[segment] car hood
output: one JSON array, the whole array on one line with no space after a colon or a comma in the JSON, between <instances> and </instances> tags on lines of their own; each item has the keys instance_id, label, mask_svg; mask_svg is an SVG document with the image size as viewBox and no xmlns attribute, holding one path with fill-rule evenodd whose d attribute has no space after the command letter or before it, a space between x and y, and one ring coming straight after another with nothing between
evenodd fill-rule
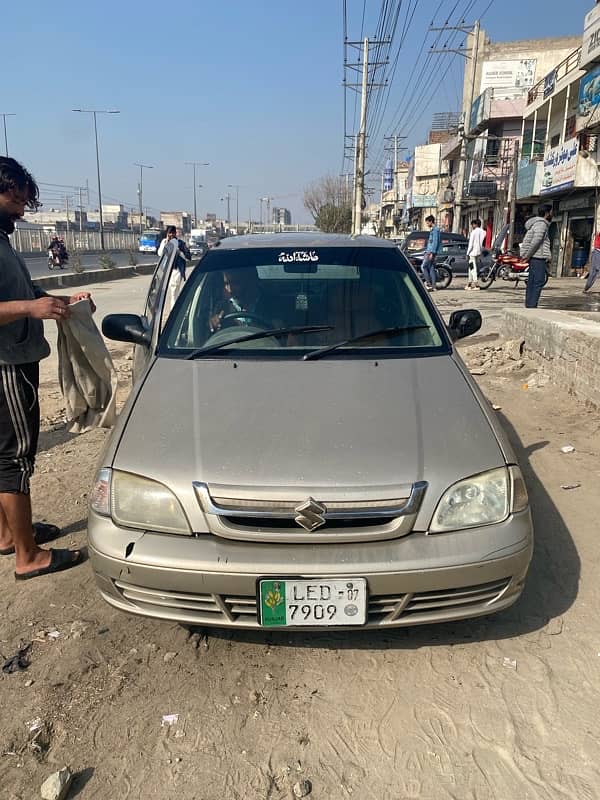
<instances>
[{"instance_id":1,"label":"car hood","mask_svg":"<svg viewBox=\"0 0 600 800\"><path fill-rule=\"evenodd\" d=\"M505 464L503 452L483 410L459 364L450 355L411 359L286 361L156 359L136 399L112 460L115 468L152 477L177 490L194 482L242 487L303 487L307 488L356 487L357 492L368 487L387 487L427 480L429 505L457 480Z\"/></svg>"}]
</instances>

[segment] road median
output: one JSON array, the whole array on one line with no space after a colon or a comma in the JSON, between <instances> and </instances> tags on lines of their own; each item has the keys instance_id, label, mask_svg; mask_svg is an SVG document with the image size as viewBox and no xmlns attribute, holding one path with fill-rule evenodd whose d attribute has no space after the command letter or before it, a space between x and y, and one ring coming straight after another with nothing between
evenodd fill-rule
<instances>
[{"instance_id":1,"label":"road median","mask_svg":"<svg viewBox=\"0 0 600 800\"><path fill-rule=\"evenodd\" d=\"M107 269L103 268L93 269L85 269L81 272L64 272L33 279L35 284L45 290L88 285L96 283L105 282L142 275L148 275L154 272L156 264L144 264L146 265L128 266Z\"/></svg>"}]
</instances>

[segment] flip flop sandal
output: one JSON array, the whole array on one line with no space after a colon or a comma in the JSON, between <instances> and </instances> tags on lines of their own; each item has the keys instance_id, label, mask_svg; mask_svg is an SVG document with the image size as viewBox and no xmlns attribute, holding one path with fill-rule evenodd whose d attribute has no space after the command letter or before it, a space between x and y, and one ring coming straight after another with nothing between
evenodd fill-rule
<instances>
[{"instance_id":1,"label":"flip flop sandal","mask_svg":"<svg viewBox=\"0 0 600 800\"><path fill-rule=\"evenodd\" d=\"M41 522L33 523L34 537L36 544L43 545L55 540L61 535L61 531L59 527L51 524ZM6 556L14 554L15 550L14 546L0 550L0 556Z\"/></svg>"},{"instance_id":2,"label":"flip flop sandal","mask_svg":"<svg viewBox=\"0 0 600 800\"><path fill-rule=\"evenodd\" d=\"M21 581L46 575L66 570L78 565L84 561L84 554L80 551L73 551L66 549L50 549L51 559L50 564L46 567L38 569L25 573L19 574L15 572L15 580Z\"/></svg>"}]
</instances>

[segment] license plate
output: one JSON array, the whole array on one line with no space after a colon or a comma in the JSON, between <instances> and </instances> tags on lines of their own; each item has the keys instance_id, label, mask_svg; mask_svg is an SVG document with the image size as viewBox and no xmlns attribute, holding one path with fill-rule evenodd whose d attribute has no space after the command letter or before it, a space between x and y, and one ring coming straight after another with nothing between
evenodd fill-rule
<instances>
[{"instance_id":1,"label":"license plate","mask_svg":"<svg viewBox=\"0 0 600 800\"><path fill-rule=\"evenodd\" d=\"M329 580L260 579L258 587L258 605L260 612L260 624L265 627L274 626L284 627L319 626L360 626L366 624L367 612L367 581L363 578Z\"/></svg>"}]
</instances>

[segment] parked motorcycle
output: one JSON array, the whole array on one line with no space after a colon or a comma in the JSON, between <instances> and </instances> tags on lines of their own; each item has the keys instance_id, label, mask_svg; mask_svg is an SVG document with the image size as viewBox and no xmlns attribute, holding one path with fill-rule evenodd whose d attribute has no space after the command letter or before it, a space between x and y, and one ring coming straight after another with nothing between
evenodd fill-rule
<instances>
[{"instance_id":1,"label":"parked motorcycle","mask_svg":"<svg viewBox=\"0 0 600 800\"><path fill-rule=\"evenodd\" d=\"M451 261L449 258L441 262L436 263L436 289L446 289L451 284L453 277L453 273L451 265ZM425 276L422 269L423 255L409 257L410 262L417 272L422 281L425 282Z\"/></svg>"},{"instance_id":2,"label":"parked motorcycle","mask_svg":"<svg viewBox=\"0 0 600 800\"><path fill-rule=\"evenodd\" d=\"M529 275L529 263L513 253L496 252L494 259L491 265L480 270L478 277L478 284L481 289L489 289L496 279L514 282L517 287L522 280L526 286ZM546 272L544 286L548 279L548 275Z\"/></svg>"}]
</instances>

